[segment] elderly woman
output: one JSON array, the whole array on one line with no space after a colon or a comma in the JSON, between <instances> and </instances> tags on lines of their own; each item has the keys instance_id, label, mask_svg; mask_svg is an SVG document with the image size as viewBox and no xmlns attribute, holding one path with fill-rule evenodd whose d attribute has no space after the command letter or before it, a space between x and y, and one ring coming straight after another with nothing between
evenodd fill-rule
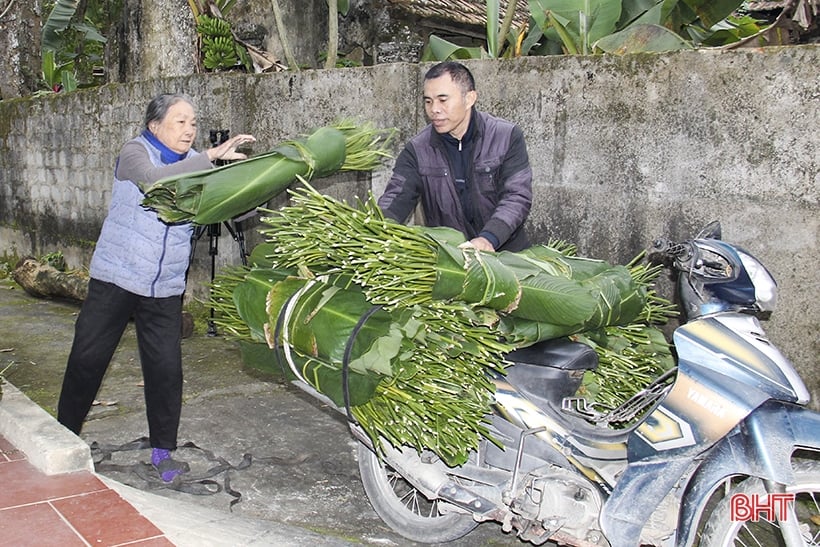
<instances>
[{"instance_id":1,"label":"elderly woman","mask_svg":"<svg viewBox=\"0 0 820 547\"><path fill-rule=\"evenodd\" d=\"M151 100L146 110L144 130L139 136L125 143L116 162L110 207L91 261L88 292L75 325L75 336L67 364L58 406L58 421L78 435L130 317L134 317L144 384L144 392L153 464L164 481L169 482L188 469L187 464L171 459L171 451L176 449L182 397L181 334L182 297L190 255L192 228L190 224L169 225L161 221L154 212L142 207L143 189L160 178L211 168L214 161L245 159L245 155L235 151L238 146L256 140L252 135L238 135L201 154L192 149L197 133L197 121L192 100L183 94L162 94Z\"/></svg>"}]
</instances>

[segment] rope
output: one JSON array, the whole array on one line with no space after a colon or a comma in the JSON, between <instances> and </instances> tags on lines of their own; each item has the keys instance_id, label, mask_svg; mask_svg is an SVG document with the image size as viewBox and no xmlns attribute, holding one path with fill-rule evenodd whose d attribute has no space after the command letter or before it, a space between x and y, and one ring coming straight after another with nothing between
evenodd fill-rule
<instances>
[{"instance_id":1,"label":"rope","mask_svg":"<svg viewBox=\"0 0 820 547\"><path fill-rule=\"evenodd\" d=\"M344 401L346 414L349 422L353 423L357 423L355 419L352 415L350 402L349 385L349 368L350 358L356 337L365 323L373 314L382 309L383 305L374 305L365 313L361 316L352 331L346 343L342 363L342 377Z\"/></svg>"},{"instance_id":2,"label":"rope","mask_svg":"<svg viewBox=\"0 0 820 547\"><path fill-rule=\"evenodd\" d=\"M248 453L244 454L240 462L235 465L220 456L215 455L212 451L202 448L190 441L179 446L178 449L187 449L199 451L208 461L217 464L200 473L185 473L178 475L170 483L163 482L154 466L146 462L123 464L112 463L111 458L114 453L127 451L151 449L148 437L142 437L120 445L104 445L95 441L89 444L96 471L100 473L113 472L132 473L144 481L148 489L160 489L164 488L194 495L213 495L224 491L234 498L229 505L230 511L242 498L242 493L231 488L230 471L239 471L249 468L254 462L278 465L299 465L310 457L306 453L290 459L275 456L267 457L254 457ZM213 478L223 474L222 484Z\"/></svg>"}]
</instances>

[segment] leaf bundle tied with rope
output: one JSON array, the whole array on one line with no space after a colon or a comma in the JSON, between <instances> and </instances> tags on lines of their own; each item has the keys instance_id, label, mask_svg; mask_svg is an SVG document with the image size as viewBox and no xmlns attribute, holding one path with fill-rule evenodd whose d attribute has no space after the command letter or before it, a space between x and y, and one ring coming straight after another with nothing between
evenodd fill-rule
<instances>
[{"instance_id":1,"label":"leaf bundle tied with rope","mask_svg":"<svg viewBox=\"0 0 820 547\"><path fill-rule=\"evenodd\" d=\"M214 307L225 311L218 320L225 329L270 348L270 359L282 359L288 376L308 383L339 406L348 404L351 413L377 445L383 438L392 444L432 450L450 465L462 464L487 431L484 421L495 393L490 373L502 373L507 352L543 340L571 335L593 346L605 362L619 368L604 380L628 376L629 366L640 362L641 378L668 367L648 318L668 315L669 307L649 287L657 272L637 265L612 266L603 261L574 257L574 248L561 244L534 247L519 253L484 253L464 246L464 237L454 230L400 225L384 218L372 197L355 208L319 193L307 185L291 192L292 205L276 211L262 210L266 242L253 250L250 268L229 274L215 283ZM624 380L617 384L618 396L625 398L643 387ZM611 398L612 390L593 381L587 382L588 390ZM615 350L626 357L615 360Z\"/></svg>"},{"instance_id":2,"label":"leaf bundle tied with rope","mask_svg":"<svg viewBox=\"0 0 820 547\"><path fill-rule=\"evenodd\" d=\"M368 124L358 125L349 121L342 121L330 126L321 127L307 137L284 142L269 152L213 169L164 178L146 187L143 206L155 210L162 220L169 223L190 222L201 225L214 224L232 219L265 204L272 198L280 194L299 178L307 180L329 176L339 171L358 171L371 170L390 154L387 149L393 130L379 130Z\"/></svg>"}]
</instances>

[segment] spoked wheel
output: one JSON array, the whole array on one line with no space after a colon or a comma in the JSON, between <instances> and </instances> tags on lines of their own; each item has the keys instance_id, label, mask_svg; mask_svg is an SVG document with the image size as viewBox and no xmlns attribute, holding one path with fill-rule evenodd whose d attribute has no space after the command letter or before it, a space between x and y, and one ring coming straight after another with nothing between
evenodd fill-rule
<instances>
[{"instance_id":1,"label":"spoked wheel","mask_svg":"<svg viewBox=\"0 0 820 547\"><path fill-rule=\"evenodd\" d=\"M732 510L731 501L733 495L745 496L744 500L764 500L765 490L763 482L755 478L749 478L733 487L725 498L718 503L704 530L701 545L707 547L753 546L758 547L779 547L787 545L782 527L777 521L764 518L764 514L759 514L760 519L739 520ZM804 546L815 547L820 546L820 461L805 460L794 463L795 482L787 486L786 493L795 495L794 514L799 534Z\"/></svg>"},{"instance_id":2,"label":"spoked wheel","mask_svg":"<svg viewBox=\"0 0 820 547\"><path fill-rule=\"evenodd\" d=\"M462 537L474 529L478 524L469 514L457 512L451 507L449 512L445 503L435 500L429 500L393 469L380 460L376 454L364 445L358 444L358 462L363 486L370 502L375 511L384 522L399 534L411 540L423 543L441 543L455 540Z\"/></svg>"}]
</instances>

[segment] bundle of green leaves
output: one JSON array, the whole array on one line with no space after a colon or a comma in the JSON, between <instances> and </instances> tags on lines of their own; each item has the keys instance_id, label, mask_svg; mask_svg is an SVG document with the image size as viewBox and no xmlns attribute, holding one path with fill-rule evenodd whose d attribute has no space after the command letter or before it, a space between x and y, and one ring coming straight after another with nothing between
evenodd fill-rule
<instances>
[{"instance_id":1,"label":"bundle of green leaves","mask_svg":"<svg viewBox=\"0 0 820 547\"><path fill-rule=\"evenodd\" d=\"M519 253L483 253L464 245L464 238L456 231L400 225L384 218L372 197L356 208L320 194L305 183L302 189L292 191L292 205L276 211L263 211L267 242L257 247L251 257L252 267L223 276L214 284L214 305L226 330L271 348L271 358L281 361L288 376L303 381L350 411L378 447L383 438L392 444L432 450L450 465L462 464L487 431L483 419L489 413L495 389L489 375L503 372L505 355L511 350L548 339L572 335L591 342L590 333L621 340L632 351L625 353L623 345L592 343L605 363L617 365L618 373L607 370L604 384L613 376L622 380L617 386L596 390L614 404L640 389L654 366L659 374L669 366L660 356L664 350L645 318L665 315L670 309L649 287L657 271L637 266L612 266L604 262L572 256L571 246L537 246ZM641 374L628 390L628 370L640 362ZM629 335L638 323L645 335ZM614 351L625 357L613 360Z\"/></svg>"},{"instance_id":2,"label":"bundle of green leaves","mask_svg":"<svg viewBox=\"0 0 820 547\"><path fill-rule=\"evenodd\" d=\"M285 141L271 151L213 169L164 178L146 187L142 205L156 211L159 217L167 223L191 222L201 225L214 224L232 219L265 204L272 198L282 193L296 180L325 177L340 171L372 170L389 154L387 147L394 131L377 129L368 124L359 125L345 119L331 126L321 127L306 137Z\"/></svg>"}]
</instances>

